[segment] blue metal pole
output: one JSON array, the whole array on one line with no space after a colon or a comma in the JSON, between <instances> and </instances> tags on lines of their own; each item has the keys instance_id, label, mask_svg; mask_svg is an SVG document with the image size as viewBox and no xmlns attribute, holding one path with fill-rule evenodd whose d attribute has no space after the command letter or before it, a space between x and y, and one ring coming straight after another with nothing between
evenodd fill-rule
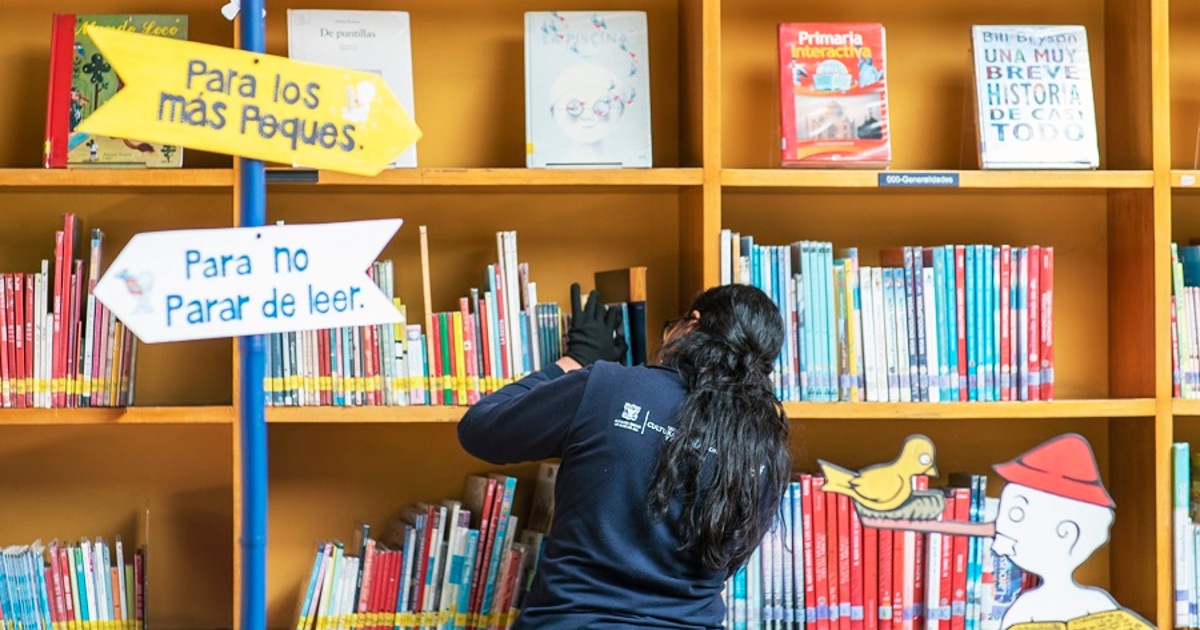
<instances>
[{"instance_id":1,"label":"blue metal pole","mask_svg":"<svg viewBox=\"0 0 1200 630\"><path fill-rule=\"evenodd\" d=\"M242 463L242 571L241 630L265 630L267 506L267 438L263 382L265 366L265 337L261 335L240 337L240 411ZM240 179L240 225L244 227L265 226L265 169L260 160L238 158L241 164ZM239 21L241 50L260 53L264 52L263 0L242 0Z\"/></svg>"}]
</instances>

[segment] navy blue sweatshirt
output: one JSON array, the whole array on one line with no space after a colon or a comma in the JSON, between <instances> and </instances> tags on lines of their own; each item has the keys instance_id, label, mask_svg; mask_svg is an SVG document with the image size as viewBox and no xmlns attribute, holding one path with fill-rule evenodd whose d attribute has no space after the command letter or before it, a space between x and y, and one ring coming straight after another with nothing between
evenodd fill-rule
<instances>
[{"instance_id":1,"label":"navy blue sweatshirt","mask_svg":"<svg viewBox=\"0 0 1200 630\"><path fill-rule=\"evenodd\" d=\"M601 361L592 366L565 374L554 364L486 397L467 411L458 428L460 442L470 454L496 464L562 458L555 488L555 513L538 572L515 629L721 628L725 610L720 594L727 573L705 568L695 553L682 551L675 526L683 510L680 500L671 504L666 519L652 521L645 503L650 479L666 437L674 432L675 416L688 391L675 370L657 366L627 367Z\"/></svg>"}]
</instances>

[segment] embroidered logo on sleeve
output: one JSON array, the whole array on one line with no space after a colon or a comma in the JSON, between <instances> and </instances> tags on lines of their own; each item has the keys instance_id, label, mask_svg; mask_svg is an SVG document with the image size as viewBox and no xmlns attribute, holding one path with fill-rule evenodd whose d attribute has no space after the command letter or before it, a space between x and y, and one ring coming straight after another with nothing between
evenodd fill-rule
<instances>
[{"instance_id":1,"label":"embroidered logo on sleeve","mask_svg":"<svg viewBox=\"0 0 1200 630\"><path fill-rule=\"evenodd\" d=\"M621 417L614 420L614 426L640 433L644 433L644 422L640 421L640 417L642 409L639 405L633 403L625 402L623 406Z\"/></svg>"}]
</instances>

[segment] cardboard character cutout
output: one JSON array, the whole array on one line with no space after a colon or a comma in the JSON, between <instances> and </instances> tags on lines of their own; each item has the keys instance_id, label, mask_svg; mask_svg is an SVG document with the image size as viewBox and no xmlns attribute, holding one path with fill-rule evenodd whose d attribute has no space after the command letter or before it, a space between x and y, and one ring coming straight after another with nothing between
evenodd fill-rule
<instances>
[{"instance_id":1,"label":"cardboard character cutout","mask_svg":"<svg viewBox=\"0 0 1200 630\"><path fill-rule=\"evenodd\" d=\"M1037 587L1021 592L1004 615L1000 628L1018 630L1129 630L1154 628L1147 620L1124 608L1105 590L1075 582L1074 573L1094 552L1108 542L1116 505L1103 486L1090 444L1079 434L1067 434L1052 439L993 469L1007 483L1001 494L997 519L991 523L972 523L949 520L935 521L946 507L941 491L913 491L913 475L936 475L934 444L924 435L910 436L896 460L853 472L824 461L819 462L827 480L822 489L846 495L853 499L863 525L869 527L994 538L991 551L1041 579Z\"/></svg>"}]
</instances>

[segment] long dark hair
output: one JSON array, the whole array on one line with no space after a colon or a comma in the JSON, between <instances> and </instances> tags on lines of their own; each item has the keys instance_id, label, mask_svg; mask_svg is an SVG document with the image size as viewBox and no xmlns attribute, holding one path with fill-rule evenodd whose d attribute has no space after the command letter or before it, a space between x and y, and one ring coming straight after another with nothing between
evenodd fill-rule
<instances>
[{"instance_id":1,"label":"long dark hair","mask_svg":"<svg viewBox=\"0 0 1200 630\"><path fill-rule=\"evenodd\" d=\"M684 501L680 530L684 550L693 550L710 569L734 569L746 561L769 528L789 479L791 462L788 450L788 422L781 404L773 393L770 374L783 342L783 323L777 308L763 291L746 285L729 285L712 288L697 297L689 310L689 329L671 338L661 352L664 363L676 367L686 384L689 392L679 411L675 434L660 453L649 489L648 506L655 519L665 517L670 500L677 495Z\"/></svg>"}]
</instances>

